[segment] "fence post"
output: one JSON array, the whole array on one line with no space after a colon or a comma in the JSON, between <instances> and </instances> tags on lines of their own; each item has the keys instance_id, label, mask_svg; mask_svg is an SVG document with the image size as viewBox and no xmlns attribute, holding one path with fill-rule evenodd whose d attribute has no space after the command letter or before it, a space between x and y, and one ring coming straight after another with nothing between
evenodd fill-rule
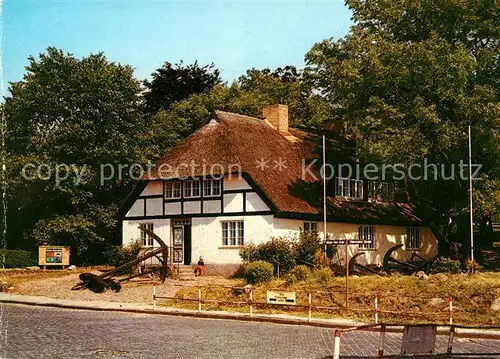
<instances>
[{"instance_id":1,"label":"fence post","mask_svg":"<svg viewBox=\"0 0 500 359\"><path fill-rule=\"evenodd\" d=\"M378 294L375 298L375 324L378 324Z\"/></svg>"},{"instance_id":2,"label":"fence post","mask_svg":"<svg viewBox=\"0 0 500 359\"><path fill-rule=\"evenodd\" d=\"M201 293L201 286L199 286L198 289L198 312L201 312L202 310Z\"/></svg>"},{"instance_id":3,"label":"fence post","mask_svg":"<svg viewBox=\"0 0 500 359\"><path fill-rule=\"evenodd\" d=\"M450 329L448 344L447 353L447 358L451 358L452 356L452 350L454 335L454 326L451 326Z\"/></svg>"},{"instance_id":4,"label":"fence post","mask_svg":"<svg viewBox=\"0 0 500 359\"><path fill-rule=\"evenodd\" d=\"M154 286L153 289L153 311L156 311L156 286Z\"/></svg>"},{"instance_id":5,"label":"fence post","mask_svg":"<svg viewBox=\"0 0 500 359\"><path fill-rule=\"evenodd\" d=\"M312 295L310 291L308 294L308 303L309 307L308 312L308 319L309 323L311 321L312 313Z\"/></svg>"},{"instance_id":6,"label":"fence post","mask_svg":"<svg viewBox=\"0 0 500 359\"><path fill-rule=\"evenodd\" d=\"M452 325L453 323L453 308L452 297L450 297L449 300L449 313L450 315L449 320L449 324Z\"/></svg>"},{"instance_id":7,"label":"fence post","mask_svg":"<svg viewBox=\"0 0 500 359\"><path fill-rule=\"evenodd\" d=\"M253 291L254 290L250 289L249 298L249 313L251 318L253 315L253 304L252 306L253 298Z\"/></svg>"},{"instance_id":8,"label":"fence post","mask_svg":"<svg viewBox=\"0 0 500 359\"><path fill-rule=\"evenodd\" d=\"M378 353L378 357L381 358L384 356L385 339L386 325L384 324L382 324L380 330L380 336Z\"/></svg>"},{"instance_id":9,"label":"fence post","mask_svg":"<svg viewBox=\"0 0 500 359\"><path fill-rule=\"evenodd\" d=\"M339 329L336 329L334 335L334 348L333 359L340 359L340 333L341 333Z\"/></svg>"}]
</instances>

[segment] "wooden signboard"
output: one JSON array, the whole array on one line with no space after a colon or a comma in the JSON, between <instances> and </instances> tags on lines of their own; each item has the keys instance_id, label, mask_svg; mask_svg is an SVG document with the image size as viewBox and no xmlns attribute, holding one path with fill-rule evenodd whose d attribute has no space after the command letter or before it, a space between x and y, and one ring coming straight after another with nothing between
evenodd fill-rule
<instances>
[{"instance_id":1,"label":"wooden signboard","mask_svg":"<svg viewBox=\"0 0 500 359\"><path fill-rule=\"evenodd\" d=\"M267 293L267 303L272 304L293 305L297 304L296 303L296 293L294 292L282 291L272 291L268 290Z\"/></svg>"},{"instance_id":2,"label":"wooden signboard","mask_svg":"<svg viewBox=\"0 0 500 359\"><path fill-rule=\"evenodd\" d=\"M70 258L70 246L40 246L38 251L39 255L39 265L45 269L46 266L59 266L63 268L69 266Z\"/></svg>"}]
</instances>

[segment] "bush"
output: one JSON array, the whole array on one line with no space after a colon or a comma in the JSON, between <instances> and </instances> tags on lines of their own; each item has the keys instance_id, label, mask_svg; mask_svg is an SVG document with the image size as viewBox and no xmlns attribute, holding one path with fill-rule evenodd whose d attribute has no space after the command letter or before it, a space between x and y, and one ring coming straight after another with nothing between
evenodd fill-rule
<instances>
[{"instance_id":1,"label":"bush","mask_svg":"<svg viewBox=\"0 0 500 359\"><path fill-rule=\"evenodd\" d=\"M105 263L109 265L117 267L121 265L136 259L142 247L140 241L135 241L126 246L111 245L106 248L104 255Z\"/></svg>"},{"instance_id":2,"label":"bush","mask_svg":"<svg viewBox=\"0 0 500 359\"><path fill-rule=\"evenodd\" d=\"M5 268L24 268L30 266L34 266L38 265L36 256L31 252L22 250L4 249L0 249L0 268L2 265L1 261L5 255L5 261L3 264Z\"/></svg>"},{"instance_id":3,"label":"bush","mask_svg":"<svg viewBox=\"0 0 500 359\"><path fill-rule=\"evenodd\" d=\"M323 268L314 270L312 273L315 280L323 285L328 285L326 284L330 283L333 278L333 274L331 269L326 267Z\"/></svg>"},{"instance_id":4,"label":"bush","mask_svg":"<svg viewBox=\"0 0 500 359\"><path fill-rule=\"evenodd\" d=\"M278 274L278 267L280 274L284 274L291 270L295 265L295 257L296 255L293 241L284 237L279 237L273 238L270 241L256 245L251 243L246 245L240 249L239 254L245 264L256 261L265 261L273 264L274 269L274 273Z\"/></svg>"},{"instance_id":5,"label":"bush","mask_svg":"<svg viewBox=\"0 0 500 359\"><path fill-rule=\"evenodd\" d=\"M451 259L449 258L442 257L438 257L432 264L430 270L430 272L434 274L439 273L459 273L461 269L461 266L460 261Z\"/></svg>"},{"instance_id":6,"label":"bush","mask_svg":"<svg viewBox=\"0 0 500 359\"><path fill-rule=\"evenodd\" d=\"M325 252L323 250L319 249L315 254L314 256L313 263L315 269L328 268L330 268L330 260L325 256Z\"/></svg>"},{"instance_id":7,"label":"bush","mask_svg":"<svg viewBox=\"0 0 500 359\"><path fill-rule=\"evenodd\" d=\"M244 272L244 276L249 284L253 284L265 282L271 280L273 276L273 272L274 268L272 264L265 261L257 261L251 262L245 265Z\"/></svg>"},{"instance_id":8,"label":"bush","mask_svg":"<svg viewBox=\"0 0 500 359\"><path fill-rule=\"evenodd\" d=\"M291 284L309 279L310 278L312 273L308 266L304 265L299 265L297 266L296 266L288 273L287 278L287 284Z\"/></svg>"},{"instance_id":9,"label":"bush","mask_svg":"<svg viewBox=\"0 0 500 359\"><path fill-rule=\"evenodd\" d=\"M296 254L297 262L308 265L309 267L313 267L315 255L318 251L322 249L322 245L321 240L317 232L300 232L299 240L296 246Z\"/></svg>"},{"instance_id":10,"label":"bush","mask_svg":"<svg viewBox=\"0 0 500 359\"><path fill-rule=\"evenodd\" d=\"M252 243L244 245L239 251L239 254L245 264L253 261L259 260L258 255L259 250L258 246Z\"/></svg>"}]
</instances>

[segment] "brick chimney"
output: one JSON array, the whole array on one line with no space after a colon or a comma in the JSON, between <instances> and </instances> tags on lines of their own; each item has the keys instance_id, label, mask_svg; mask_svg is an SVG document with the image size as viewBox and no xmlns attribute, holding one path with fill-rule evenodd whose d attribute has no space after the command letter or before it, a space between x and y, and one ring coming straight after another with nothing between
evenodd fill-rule
<instances>
[{"instance_id":1,"label":"brick chimney","mask_svg":"<svg viewBox=\"0 0 500 359\"><path fill-rule=\"evenodd\" d=\"M263 111L263 117L273 126L281 133L285 133L288 134L289 132L288 105L275 104L273 105L268 105L264 106Z\"/></svg>"}]
</instances>

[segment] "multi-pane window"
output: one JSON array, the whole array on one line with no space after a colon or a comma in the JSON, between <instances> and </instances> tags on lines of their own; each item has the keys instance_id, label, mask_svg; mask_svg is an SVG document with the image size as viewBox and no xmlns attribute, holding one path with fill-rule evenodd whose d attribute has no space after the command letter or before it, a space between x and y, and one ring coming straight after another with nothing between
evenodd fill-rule
<instances>
[{"instance_id":1,"label":"multi-pane window","mask_svg":"<svg viewBox=\"0 0 500 359\"><path fill-rule=\"evenodd\" d=\"M420 228L418 227L410 227L406 228L406 234L405 249L408 250L415 250L420 249L421 245Z\"/></svg>"},{"instance_id":2,"label":"multi-pane window","mask_svg":"<svg viewBox=\"0 0 500 359\"><path fill-rule=\"evenodd\" d=\"M358 227L358 240L362 240L366 242L359 244L359 247L365 249L373 249L374 247L374 226L370 225L362 225Z\"/></svg>"},{"instance_id":3,"label":"multi-pane window","mask_svg":"<svg viewBox=\"0 0 500 359\"><path fill-rule=\"evenodd\" d=\"M315 222L304 222L304 228L303 226L304 232L317 232L317 223Z\"/></svg>"},{"instance_id":4,"label":"multi-pane window","mask_svg":"<svg viewBox=\"0 0 500 359\"><path fill-rule=\"evenodd\" d=\"M379 181L368 181L368 197L369 199L385 201L394 201L395 197L395 188L394 183L383 182Z\"/></svg>"},{"instance_id":5,"label":"multi-pane window","mask_svg":"<svg viewBox=\"0 0 500 359\"><path fill-rule=\"evenodd\" d=\"M153 237L152 237L146 233L147 232L142 229L141 228L140 235L140 239L143 246L147 246L149 247L153 246ZM152 231L154 230L154 226L153 223L146 223L145 222L144 227Z\"/></svg>"},{"instance_id":6,"label":"multi-pane window","mask_svg":"<svg viewBox=\"0 0 500 359\"><path fill-rule=\"evenodd\" d=\"M244 245L244 221L222 221L222 246L240 246Z\"/></svg>"},{"instance_id":7,"label":"multi-pane window","mask_svg":"<svg viewBox=\"0 0 500 359\"><path fill-rule=\"evenodd\" d=\"M200 181L198 180L192 180L184 182L184 198L200 197Z\"/></svg>"},{"instance_id":8,"label":"multi-pane window","mask_svg":"<svg viewBox=\"0 0 500 359\"><path fill-rule=\"evenodd\" d=\"M220 180L205 180L203 183L203 191L204 189L203 196L205 197L209 197L220 196L221 192L221 184Z\"/></svg>"},{"instance_id":9,"label":"multi-pane window","mask_svg":"<svg viewBox=\"0 0 500 359\"><path fill-rule=\"evenodd\" d=\"M336 197L339 197L349 199L354 199L363 200L363 180L349 179L338 177L336 180L335 193Z\"/></svg>"},{"instance_id":10,"label":"multi-pane window","mask_svg":"<svg viewBox=\"0 0 500 359\"><path fill-rule=\"evenodd\" d=\"M165 198L169 199L180 198L181 196L181 183L179 182L165 182Z\"/></svg>"}]
</instances>

